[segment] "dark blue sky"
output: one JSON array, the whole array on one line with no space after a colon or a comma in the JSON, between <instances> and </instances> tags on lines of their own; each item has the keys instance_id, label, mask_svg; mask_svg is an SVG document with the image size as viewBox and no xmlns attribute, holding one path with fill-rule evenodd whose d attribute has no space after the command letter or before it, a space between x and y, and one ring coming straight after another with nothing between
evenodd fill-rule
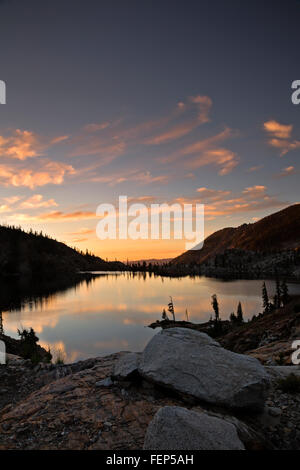
<instances>
[{"instance_id":1,"label":"dark blue sky","mask_svg":"<svg viewBox=\"0 0 300 470\"><path fill-rule=\"evenodd\" d=\"M36 225L71 243L92 247L96 241L88 236L68 235L95 227L95 220L88 215L101 202L113 202L120 193L136 198L147 196L166 202L180 198L204 202L208 205L207 232L226 225L249 221L299 200L298 178L300 144L299 107L291 103L291 82L300 78L299 43L300 1L242 1L131 1L70 1L7 0L0 2L0 78L7 83L7 104L0 107L0 192L3 220L19 221L26 226ZM77 219L65 215L81 211ZM47 218L47 212L59 213ZM23 203L30 199L32 208Z\"/></svg>"}]
</instances>

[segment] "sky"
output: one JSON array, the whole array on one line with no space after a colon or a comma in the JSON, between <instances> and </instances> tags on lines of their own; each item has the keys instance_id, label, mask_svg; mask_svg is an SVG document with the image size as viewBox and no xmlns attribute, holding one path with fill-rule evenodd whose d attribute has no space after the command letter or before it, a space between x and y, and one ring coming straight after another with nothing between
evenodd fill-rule
<instances>
[{"instance_id":1,"label":"sky","mask_svg":"<svg viewBox=\"0 0 300 470\"><path fill-rule=\"evenodd\" d=\"M205 205L205 235L224 227L249 223L299 201L300 106L292 103L292 81L300 80L299 41L300 0L255 0L165 1L112 0L108 1L46 0L5 0L0 2L0 79L6 82L6 104L0 104L0 221L44 232L82 250L87 249L106 259L172 258L185 250L184 240L99 240L96 235L97 206L102 203L118 204L119 195L127 195L129 202L156 203L200 203Z\"/></svg>"}]
</instances>

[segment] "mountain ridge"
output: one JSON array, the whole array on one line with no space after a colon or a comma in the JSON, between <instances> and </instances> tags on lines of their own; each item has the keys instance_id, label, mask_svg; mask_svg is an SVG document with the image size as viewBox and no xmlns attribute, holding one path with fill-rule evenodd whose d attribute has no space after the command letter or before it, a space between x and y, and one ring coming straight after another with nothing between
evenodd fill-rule
<instances>
[{"instance_id":1,"label":"mountain ridge","mask_svg":"<svg viewBox=\"0 0 300 470\"><path fill-rule=\"evenodd\" d=\"M243 224L237 227L227 227L217 231L207 237L204 241L203 248L199 250L190 250L185 252L172 260L171 264L183 264L190 263L203 264L217 255L224 253L227 250L231 250L235 249L244 251L267 252L300 249L300 203L297 203L265 217L256 222L248 224Z\"/></svg>"},{"instance_id":2,"label":"mountain ridge","mask_svg":"<svg viewBox=\"0 0 300 470\"><path fill-rule=\"evenodd\" d=\"M125 265L120 262L108 262L88 252L84 253L76 250L65 244L40 233L31 231L27 232L17 227L12 227L0 225L0 275L5 277L16 276L27 277L50 278L74 274L80 271L93 271L102 270L106 271L121 270L125 270Z\"/></svg>"}]
</instances>

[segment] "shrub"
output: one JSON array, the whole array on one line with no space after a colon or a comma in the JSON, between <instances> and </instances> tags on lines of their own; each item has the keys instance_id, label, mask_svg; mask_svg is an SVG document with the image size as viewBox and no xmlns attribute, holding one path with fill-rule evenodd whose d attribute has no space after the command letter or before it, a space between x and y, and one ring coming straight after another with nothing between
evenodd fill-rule
<instances>
[{"instance_id":1,"label":"shrub","mask_svg":"<svg viewBox=\"0 0 300 470\"><path fill-rule=\"evenodd\" d=\"M284 365L285 363L285 354L282 352L280 352L278 356L275 360L277 364L278 365Z\"/></svg>"},{"instance_id":2,"label":"shrub","mask_svg":"<svg viewBox=\"0 0 300 470\"><path fill-rule=\"evenodd\" d=\"M29 329L25 329L19 330L18 328L18 333L20 337L21 345L21 356L26 359L30 359L33 364L36 364L40 362L50 362L52 357L50 349L43 354L42 351L37 344L40 339L37 337L33 328Z\"/></svg>"},{"instance_id":3,"label":"shrub","mask_svg":"<svg viewBox=\"0 0 300 470\"><path fill-rule=\"evenodd\" d=\"M284 379L279 380L278 383L278 388L282 390L285 393L296 393L300 392L300 377L296 376L295 374L291 373L289 376Z\"/></svg>"}]
</instances>

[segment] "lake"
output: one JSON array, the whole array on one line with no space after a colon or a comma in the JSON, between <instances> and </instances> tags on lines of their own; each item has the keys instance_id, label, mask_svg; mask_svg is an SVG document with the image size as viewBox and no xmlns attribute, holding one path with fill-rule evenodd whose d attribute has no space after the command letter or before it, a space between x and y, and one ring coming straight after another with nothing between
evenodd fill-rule
<instances>
[{"instance_id":1,"label":"lake","mask_svg":"<svg viewBox=\"0 0 300 470\"><path fill-rule=\"evenodd\" d=\"M5 333L13 337L17 337L17 328L33 327L40 339L40 344L50 347L54 356L59 351L63 351L66 361L75 361L91 357L99 356L122 350L141 351L156 331L145 326L161 318L162 309L167 307L169 296L173 297L176 319L185 319L185 311L188 310L190 321L199 322L207 321L213 313L211 305L211 294L217 294L219 302L221 319L227 319L232 311L236 311L237 303L241 300L245 319L250 318L261 310L261 280L242 280L224 281L212 278L200 277L169 278L152 276L147 273L137 274L126 273L105 273L88 281L84 280L75 286L60 290L44 297L25 299L22 304L3 311L3 321ZM289 284L289 294L300 294L300 284ZM274 294L275 281L266 281L270 297Z\"/></svg>"}]
</instances>

